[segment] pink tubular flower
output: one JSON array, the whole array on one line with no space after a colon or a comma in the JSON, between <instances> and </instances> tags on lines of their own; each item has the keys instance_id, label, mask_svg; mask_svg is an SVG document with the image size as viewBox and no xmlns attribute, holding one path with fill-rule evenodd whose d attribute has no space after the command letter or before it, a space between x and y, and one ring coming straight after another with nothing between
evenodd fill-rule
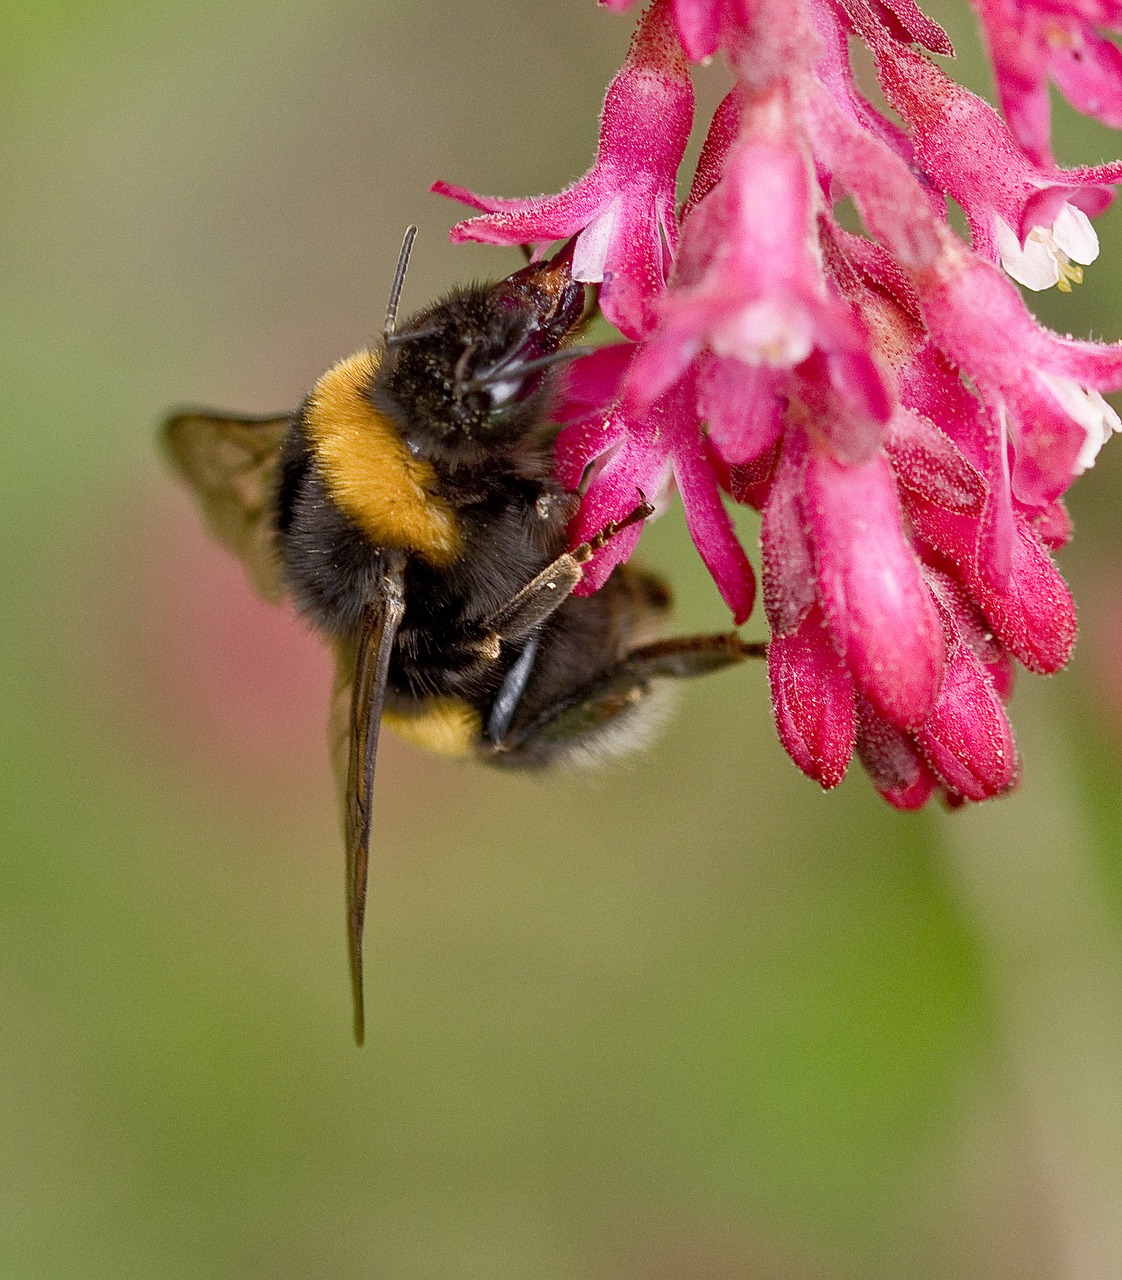
<instances>
[{"instance_id":1,"label":"pink tubular flower","mask_svg":"<svg viewBox=\"0 0 1122 1280\"><path fill-rule=\"evenodd\" d=\"M998 261L1016 281L1036 291L1056 285L1065 292L1082 280L1082 266L1093 262L1099 253L1098 239L1088 218L1102 212L1114 198L1108 184L1122 180L1122 165L1064 171L1054 167L1040 168L1028 161L995 111L981 99L956 84L927 59L881 36L874 41L881 83L889 99L911 127L918 160L931 181L960 204L968 218L975 250L990 261Z\"/></svg>"},{"instance_id":2,"label":"pink tubular flower","mask_svg":"<svg viewBox=\"0 0 1122 1280\"><path fill-rule=\"evenodd\" d=\"M617 401L608 416L595 424L586 411L591 388L620 380L626 357L619 347L609 347L578 363L570 372L559 416L570 423L557 443L557 474L575 488L587 466L597 457L604 459L588 487L571 535L574 545L633 511L641 495L658 501L673 480L681 494L690 533L738 624L749 617L755 594L754 575L721 499L711 447L701 432L694 408L696 394L692 378L684 379L641 414L636 414L626 397ZM615 565L629 557L642 530L636 525L615 537L590 563L577 593L589 594L602 585Z\"/></svg>"},{"instance_id":3,"label":"pink tubular flower","mask_svg":"<svg viewBox=\"0 0 1122 1280\"><path fill-rule=\"evenodd\" d=\"M737 440L736 422L745 422L744 406L755 398L746 383L761 386L760 370L792 370L820 349L832 387L862 418L883 423L891 411L886 390L866 347L865 336L851 312L831 290L814 249L813 185L809 156L791 140L791 117L781 96L776 95L744 112L743 136L726 158L722 178L686 219L673 288L664 298L657 330L650 335L631 370L630 383L640 405L660 394L703 349L722 367L709 375L708 420L729 462L739 462L775 442L773 438ZM712 393L716 378L729 383L723 397Z\"/></svg>"},{"instance_id":4,"label":"pink tubular flower","mask_svg":"<svg viewBox=\"0 0 1122 1280\"><path fill-rule=\"evenodd\" d=\"M1063 337L1038 325L1016 287L1069 289L1099 252L1091 219L1109 205L1122 163L1060 170L1048 150L1045 86L1051 76L1082 110L1122 126L1122 58L1095 29L1122 30L1122 0L975 0L990 40L1009 123L915 48L952 56L947 34L911 0L653 0L605 103L596 166L560 197L491 201L436 184L484 212L453 230L454 238L538 245L576 235L574 276L600 285L602 311L628 339L579 358L559 378L555 474L582 501L569 533L572 546L635 510L640 493L660 506L679 492L693 540L738 624L753 607L756 580L725 505L730 499L760 510L762 597L769 631L768 674L778 737L797 767L827 789L839 784L855 756L890 805L915 810L937 795L952 806L1002 795L1020 783L1021 765L1006 708L1017 667L1052 674L1070 659L1076 636L1075 604L1051 557L1072 533L1061 498L1121 423L1102 393L1122 389L1122 346ZM674 184L693 110L687 62L724 54L735 83L712 117L687 199L675 215ZM580 591L595 591L640 540L637 524L612 539L590 564ZM855 38L868 47L894 120L863 95L850 56ZM864 232L845 231L836 206L850 199ZM969 244L948 221L948 199L966 213ZM600 0L620 12L631 0Z\"/></svg>"},{"instance_id":5,"label":"pink tubular flower","mask_svg":"<svg viewBox=\"0 0 1122 1280\"><path fill-rule=\"evenodd\" d=\"M1000 101L1015 137L1026 153L1039 164L1051 164L1049 80L1054 82L1073 107L1113 128L1122 127L1122 52L1097 31L1101 26L1117 34L1122 30L1122 7L1112 0L980 0L973 0L991 54Z\"/></svg>"},{"instance_id":6,"label":"pink tubular flower","mask_svg":"<svg viewBox=\"0 0 1122 1280\"><path fill-rule=\"evenodd\" d=\"M601 284L600 303L605 316L629 337L640 337L650 326L653 305L663 288L677 239L674 197L676 176L693 120L693 92L686 63L668 18L668 0L656 0L640 23L624 65L610 85L604 102L596 162L587 175L558 196L510 200L482 197L440 181L430 189L485 212L454 227L452 238L504 245L544 244L577 235L572 271L576 280Z\"/></svg>"},{"instance_id":7,"label":"pink tubular flower","mask_svg":"<svg viewBox=\"0 0 1122 1280\"><path fill-rule=\"evenodd\" d=\"M995 418L1007 413L1014 455L1013 490L1021 500L1038 507L1062 495L1074 477L1092 464L1099 448L1120 423L1098 392L1122 388L1122 343L1110 346L1064 338L1038 327L1014 288L992 268L958 250L920 283L920 300L934 340L956 365L968 374ZM995 333L1002 335L1002 342L992 341Z\"/></svg>"}]
</instances>

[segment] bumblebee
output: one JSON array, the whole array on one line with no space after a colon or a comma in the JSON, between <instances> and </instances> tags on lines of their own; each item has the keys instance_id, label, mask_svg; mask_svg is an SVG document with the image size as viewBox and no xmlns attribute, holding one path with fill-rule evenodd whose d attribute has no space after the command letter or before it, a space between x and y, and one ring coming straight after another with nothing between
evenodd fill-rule
<instances>
[{"instance_id":1,"label":"bumblebee","mask_svg":"<svg viewBox=\"0 0 1122 1280\"><path fill-rule=\"evenodd\" d=\"M635 747L658 717L660 684L725 668L762 651L732 633L660 640L671 597L659 578L628 565L618 567L597 594L573 596L586 562L624 527L647 518L653 509L640 492L631 515L570 550L566 533L580 498L563 490L551 472L556 428L547 418L553 377L585 323L585 287L570 276L571 245L547 262L528 265L497 284L460 288L398 327L397 308L415 228L410 228L400 254L381 344L348 357L322 375L296 413L251 417L188 410L166 420L163 438L173 466L196 495L211 533L241 560L257 593L273 603L288 597L334 647L337 674L329 735L341 795L346 849L346 914L356 1042L364 1036L362 949L376 752L382 723L431 751L518 769L594 759Z\"/></svg>"}]
</instances>

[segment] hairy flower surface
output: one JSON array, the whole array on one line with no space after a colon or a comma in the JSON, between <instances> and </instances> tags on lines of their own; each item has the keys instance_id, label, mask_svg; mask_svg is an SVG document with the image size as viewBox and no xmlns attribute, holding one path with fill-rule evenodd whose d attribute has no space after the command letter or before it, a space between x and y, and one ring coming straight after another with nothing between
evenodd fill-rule
<instances>
[{"instance_id":1,"label":"hairy flower surface","mask_svg":"<svg viewBox=\"0 0 1122 1280\"><path fill-rule=\"evenodd\" d=\"M623 67L609 86L603 108L595 166L578 182L558 196L510 200L483 197L440 181L432 189L485 212L454 227L452 238L504 245L544 244L577 235L572 271L575 279L600 285L600 304L605 316L629 337L640 337L649 327L652 304L662 291L678 237L674 203L676 176L692 125L694 100L687 64L671 25L665 0L657 0L640 24Z\"/></svg>"},{"instance_id":2,"label":"hairy flower surface","mask_svg":"<svg viewBox=\"0 0 1122 1280\"><path fill-rule=\"evenodd\" d=\"M555 407L557 477L583 499L570 531L573 546L635 509L639 492L659 506L679 492L693 540L738 624L753 608L756 580L726 507L736 501L759 511L763 607L770 632L768 670L778 737L797 766L827 789L840 783L855 755L880 793L897 808L916 809L938 794L954 805L999 795L1018 785L1022 769L1006 709L1017 668L1051 674L1068 662L1076 636L1075 604L1051 557L1071 536L1062 495L1122 423L1102 393L1122 389L1122 346L1060 336L1037 323L1017 288L1070 290L1099 255L1094 219L1111 204L1122 164L1060 169L1051 156L1046 91L1051 78L1080 110L1122 126L1122 58L1098 29L1122 30L1122 7L1084 0L974 0L993 59L1005 116L954 81L926 54L953 55L946 32L908 0L658 0L648 8L605 102L595 165L560 196L490 200L441 183L434 188L480 209L452 237L535 247L575 235L574 276L599 286L600 308L628 340L590 352L565 369ZM673 198L693 112L688 65L720 54L736 81L710 120L687 199L676 211ZM641 538L633 524L596 555L579 590L595 591ZM867 46L893 120L864 95L850 57L855 40ZM836 207L848 198L862 220L863 234L844 229ZM968 241L948 221L949 199L965 212ZM631 0L600 0L609 10L628 10Z\"/></svg>"}]
</instances>

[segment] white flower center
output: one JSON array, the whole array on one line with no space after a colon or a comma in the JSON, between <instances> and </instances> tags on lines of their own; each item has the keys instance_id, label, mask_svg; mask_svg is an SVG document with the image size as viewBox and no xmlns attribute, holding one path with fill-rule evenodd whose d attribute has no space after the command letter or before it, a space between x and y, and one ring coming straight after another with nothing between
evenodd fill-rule
<instances>
[{"instance_id":1,"label":"white flower center","mask_svg":"<svg viewBox=\"0 0 1122 1280\"><path fill-rule=\"evenodd\" d=\"M713 328L710 338L711 349L718 355L735 358L750 365L762 364L775 367L792 367L807 358L813 348L815 335L813 323L804 306L793 300L782 298L768 298L740 308Z\"/></svg>"},{"instance_id":2,"label":"white flower center","mask_svg":"<svg viewBox=\"0 0 1122 1280\"><path fill-rule=\"evenodd\" d=\"M1061 206L1051 227L1033 226L1022 246L1015 231L999 214L995 218L995 231L1002 266L1011 277L1026 287L1037 291L1056 286L1062 291L1070 292L1072 285L1083 281L1082 266L1092 262L1098 257L1099 245L1097 235L1087 215L1072 204L1065 202Z\"/></svg>"}]
</instances>

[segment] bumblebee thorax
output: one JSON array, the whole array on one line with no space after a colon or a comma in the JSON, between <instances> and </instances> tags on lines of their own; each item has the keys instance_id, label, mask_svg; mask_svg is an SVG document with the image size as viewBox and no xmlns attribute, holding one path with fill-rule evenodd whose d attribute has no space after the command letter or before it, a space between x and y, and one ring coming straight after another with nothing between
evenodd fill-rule
<instances>
[{"instance_id":1,"label":"bumblebee thorax","mask_svg":"<svg viewBox=\"0 0 1122 1280\"><path fill-rule=\"evenodd\" d=\"M460 553L460 534L454 511L437 493L437 473L431 462L411 451L392 417L375 406L373 392L381 357L366 349L339 362L319 378L302 410L302 425L327 492L340 509L378 546L415 552L435 564L448 563Z\"/></svg>"}]
</instances>

